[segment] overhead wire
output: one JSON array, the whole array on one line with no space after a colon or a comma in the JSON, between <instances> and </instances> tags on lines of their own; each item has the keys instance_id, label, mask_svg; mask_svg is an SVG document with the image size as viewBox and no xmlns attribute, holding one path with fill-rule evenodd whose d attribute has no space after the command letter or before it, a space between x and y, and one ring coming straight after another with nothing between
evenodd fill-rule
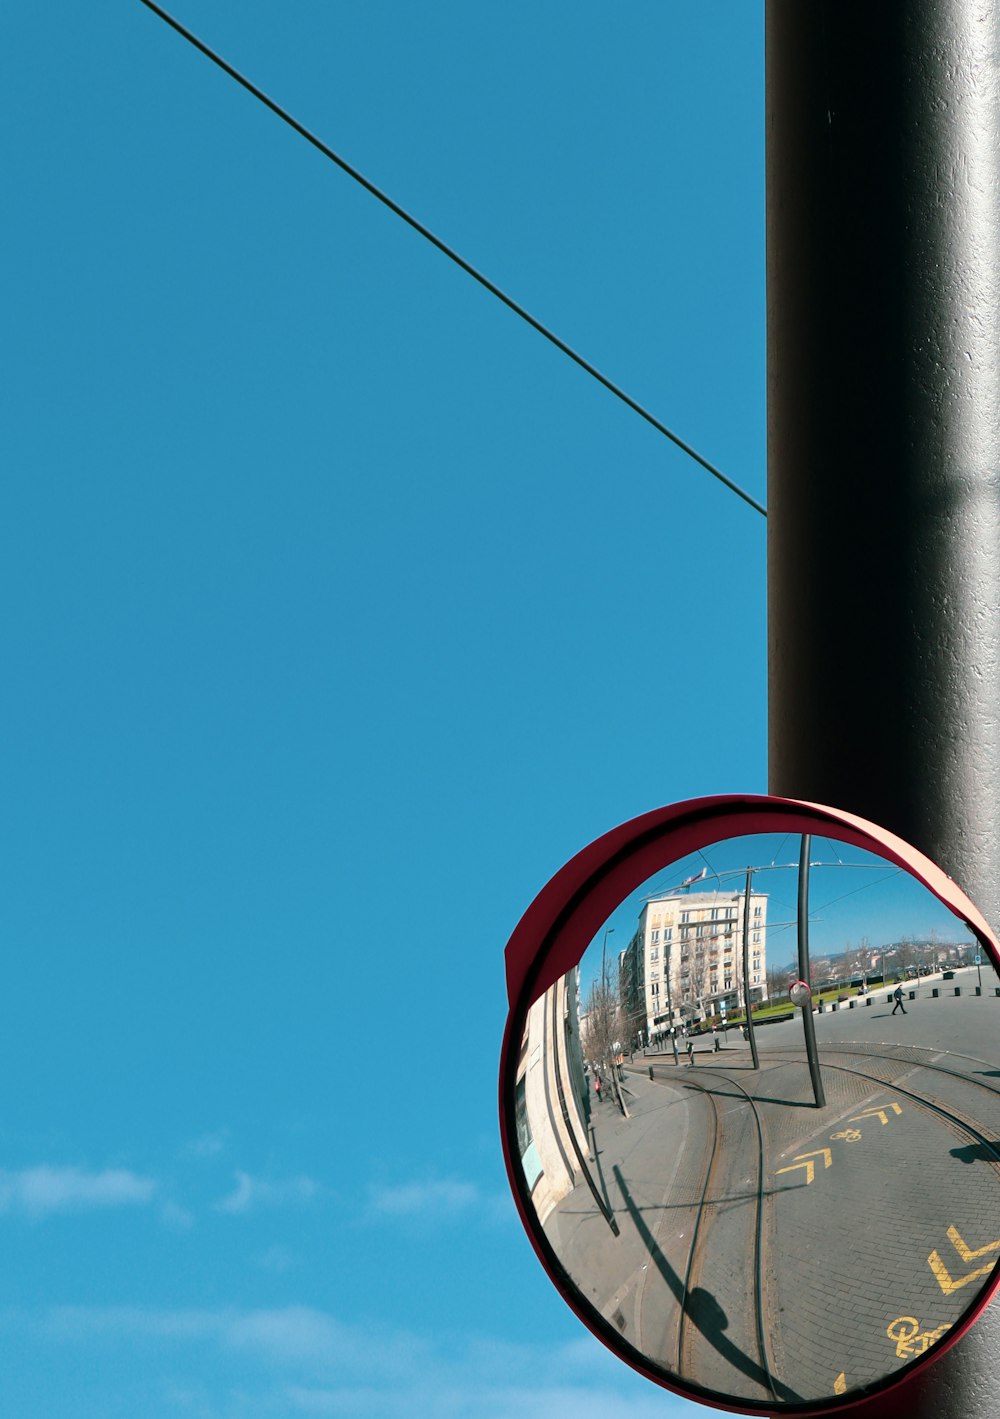
<instances>
[{"instance_id":1,"label":"overhead wire","mask_svg":"<svg viewBox=\"0 0 1000 1419\"><path fill-rule=\"evenodd\" d=\"M768 516L764 506L570 346L381 189L296 119L286 110L153 0L140 0L143 4L338 167L558 349L705 470L763 516Z\"/></svg>"}]
</instances>

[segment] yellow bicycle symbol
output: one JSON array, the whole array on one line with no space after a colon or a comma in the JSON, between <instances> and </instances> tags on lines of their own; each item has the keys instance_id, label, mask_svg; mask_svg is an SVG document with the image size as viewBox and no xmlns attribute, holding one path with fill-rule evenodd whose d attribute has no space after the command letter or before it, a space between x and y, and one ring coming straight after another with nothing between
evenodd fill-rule
<instances>
[{"instance_id":1,"label":"yellow bicycle symbol","mask_svg":"<svg viewBox=\"0 0 1000 1419\"><path fill-rule=\"evenodd\" d=\"M850 1129L846 1129L831 1135L831 1140L843 1140L847 1142L859 1141L862 1136L860 1130Z\"/></svg>"},{"instance_id":2,"label":"yellow bicycle symbol","mask_svg":"<svg viewBox=\"0 0 1000 1419\"><path fill-rule=\"evenodd\" d=\"M931 1331L920 1332L920 1322L912 1316L900 1316L887 1327L887 1337L896 1343L896 1353L898 1358L905 1359L922 1354L932 1344L950 1329L950 1324L944 1324Z\"/></svg>"}]
</instances>

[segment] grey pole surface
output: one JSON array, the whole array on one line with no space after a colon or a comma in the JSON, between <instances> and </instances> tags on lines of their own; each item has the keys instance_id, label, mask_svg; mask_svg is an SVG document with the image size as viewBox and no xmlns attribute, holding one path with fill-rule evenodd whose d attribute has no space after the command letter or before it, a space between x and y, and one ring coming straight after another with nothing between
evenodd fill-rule
<instances>
[{"instance_id":1,"label":"grey pole surface","mask_svg":"<svg viewBox=\"0 0 1000 1419\"><path fill-rule=\"evenodd\" d=\"M990 0L767 0L767 136L770 791L842 806L884 824L933 857L966 889L995 926L1000 925L1000 495L1000 17ZM993 1305L964 1339L903 1393L852 1410L861 1419L906 1412L910 1419L985 1419L996 1414L1000 1384L1000 1306Z\"/></svg>"}]
</instances>

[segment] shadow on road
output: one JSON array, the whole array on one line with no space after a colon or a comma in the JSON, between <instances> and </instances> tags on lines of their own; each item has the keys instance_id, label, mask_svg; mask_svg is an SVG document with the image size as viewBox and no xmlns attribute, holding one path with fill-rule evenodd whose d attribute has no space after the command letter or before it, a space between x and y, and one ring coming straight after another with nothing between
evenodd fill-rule
<instances>
[{"instance_id":1,"label":"shadow on road","mask_svg":"<svg viewBox=\"0 0 1000 1419\"><path fill-rule=\"evenodd\" d=\"M754 1103L775 1104L790 1108L799 1108L815 1110L815 1101L811 1099L806 1100L788 1099L776 1096L756 1093L752 1095ZM734 1099L740 1102L745 1102L746 1094L742 1092L738 1093L726 1090L720 1087L710 1087L700 1084L696 1084L690 1080L682 1080L682 1084L687 1087L696 1087L702 1092L717 1097Z\"/></svg>"},{"instance_id":2,"label":"shadow on road","mask_svg":"<svg viewBox=\"0 0 1000 1419\"><path fill-rule=\"evenodd\" d=\"M612 1215L614 1210L608 1190L607 1183L601 1163L601 1151L598 1146L596 1131L591 1124L590 1136L592 1153L595 1167L606 1206L608 1215Z\"/></svg>"},{"instance_id":3,"label":"shadow on road","mask_svg":"<svg viewBox=\"0 0 1000 1419\"><path fill-rule=\"evenodd\" d=\"M626 1209L649 1255L661 1276L690 1321L728 1364L784 1402L798 1402L802 1397L773 1378L725 1335L729 1322L727 1314L714 1296L704 1288L695 1288L686 1297L683 1280L671 1266L656 1243L630 1193L618 1166L614 1165L612 1170ZM705 1383L696 1376L688 1376L694 1383Z\"/></svg>"},{"instance_id":4,"label":"shadow on road","mask_svg":"<svg viewBox=\"0 0 1000 1419\"><path fill-rule=\"evenodd\" d=\"M988 1141L949 1150L951 1156L966 1164L982 1161L997 1163L1000 1159L1000 1139L992 1143Z\"/></svg>"}]
</instances>

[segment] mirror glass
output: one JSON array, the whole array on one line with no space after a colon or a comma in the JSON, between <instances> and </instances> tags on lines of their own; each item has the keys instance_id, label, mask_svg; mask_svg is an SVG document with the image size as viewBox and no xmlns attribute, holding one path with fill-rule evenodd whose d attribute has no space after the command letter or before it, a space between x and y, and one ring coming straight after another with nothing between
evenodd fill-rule
<instances>
[{"instance_id":1,"label":"mirror glass","mask_svg":"<svg viewBox=\"0 0 1000 1419\"><path fill-rule=\"evenodd\" d=\"M527 1009L512 1086L517 1155L534 1224L597 1329L616 1333L653 1370L683 1387L764 1412L849 1398L885 1381L942 1339L974 1303L1000 1256L1000 979L973 932L911 874L878 856L831 838L763 834L723 839L655 874L612 911L574 966ZM809 986L806 1004L797 1008L788 993L798 980Z\"/></svg>"}]
</instances>

